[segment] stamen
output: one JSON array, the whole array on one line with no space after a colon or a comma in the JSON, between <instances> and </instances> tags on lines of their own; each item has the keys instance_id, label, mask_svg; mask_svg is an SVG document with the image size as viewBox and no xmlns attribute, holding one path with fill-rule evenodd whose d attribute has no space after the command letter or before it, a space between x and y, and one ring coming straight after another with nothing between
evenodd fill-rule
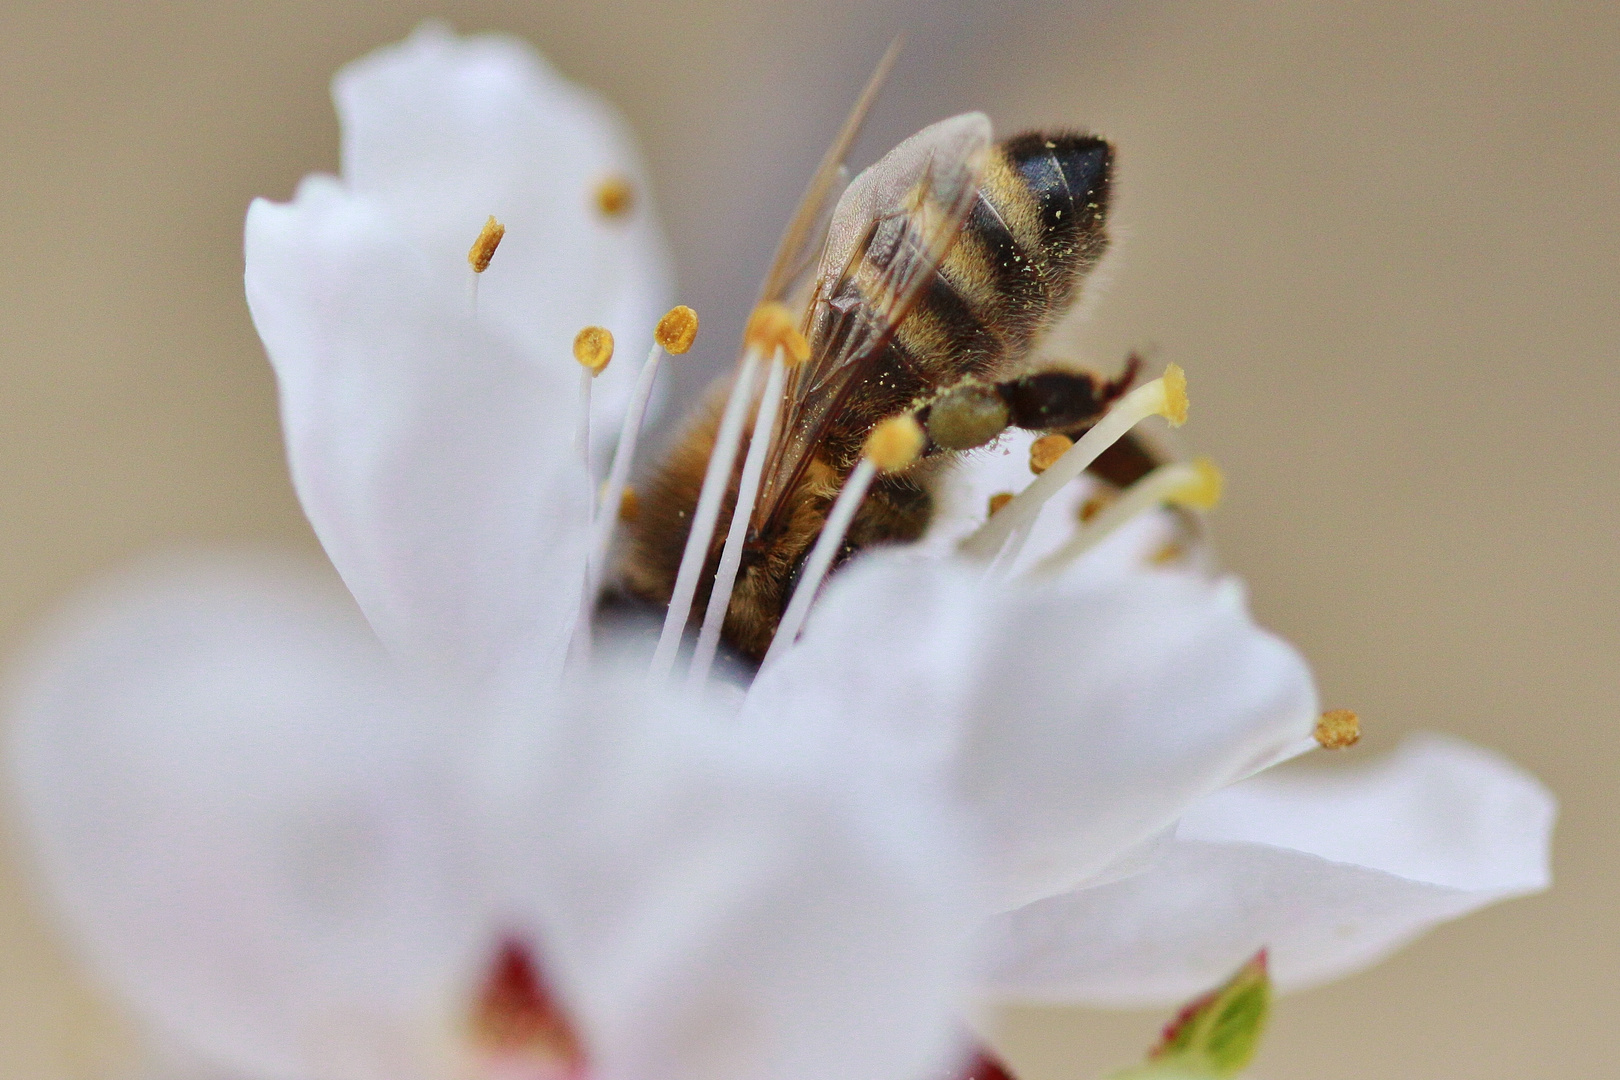
<instances>
[{"instance_id":1,"label":"stamen","mask_svg":"<svg viewBox=\"0 0 1620 1080\"><path fill-rule=\"evenodd\" d=\"M710 594L689 674L691 683L700 684L706 680L718 648L719 640L740 565L743 549L758 493L766 457L772 441L780 411L788 366L785 346L779 345L775 349L765 388L759 402L726 540Z\"/></svg>"},{"instance_id":2,"label":"stamen","mask_svg":"<svg viewBox=\"0 0 1620 1080\"><path fill-rule=\"evenodd\" d=\"M1148 557L1147 562L1151 565L1157 567L1165 567L1180 562L1187 554L1186 548L1180 543L1176 541L1168 541L1161 546Z\"/></svg>"},{"instance_id":3,"label":"stamen","mask_svg":"<svg viewBox=\"0 0 1620 1080\"><path fill-rule=\"evenodd\" d=\"M1360 739L1359 717L1351 710L1338 709L1325 712L1320 718L1315 729L1314 736L1316 743L1326 749L1342 749L1355 745Z\"/></svg>"},{"instance_id":4,"label":"stamen","mask_svg":"<svg viewBox=\"0 0 1620 1080\"><path fill-rule=\"evenodd\" d=\"M987 562L1001 553L1007 561L1015 557L1046 500L1090 466L1108 448L1142 420L1153 415L1164 416L1175 427L1185 421L1188 405L1185 376L1178 366L1171 364L1163 376L1141 386L1120 399L1080 440L1001 510L961 542L960 549L965 556ZM1018 538L1008 543L1016 531Z\"/></svg>"},{"instance_id":5,"label":"stamen","mask_svg":"<svg viewBox=\"0 0 1620 1080\"><path fill-rule=\"evenodd\" d=\"M1161 466L1127 490L1124 494L1096 513L1088 525L1081 529L1062 546L1039 562L1030 572L1032 578L1046 578L1054 575L1133 519L1162 505L1180 506L1207 511L1217 504L1222 490L1222 478L1218 469L1206 458L1190 463L1180 463Z\"/></svg>"},{"instance_id":6,"label":"stamen","mask_svg":"<svg viewBox=\"0 0 1620 1080\"><path fill-rule=\"evenodd\" d=\"M992 494L988 500L988 515L993 515L1014 498L1013 493L1004 491Z\"/></svg>"},{"instance_id":7,"label":"stamen","mask_svg":"<svg viewBox=\"0 0 1620 1080\"><path fill-rule=\"evenodd\" d=\"M573 356L592 376L599 375L606 367L611 360L614 352L614 340L610 331L600 326L587 326L578 332L573 342Z\"/></svg>"},{"instance_id":8,"label":"stamen","mask_svg":"<svg viewBox=\"0 0 1620 1080\"><path fill-rule=\"evenodd\" d=\"M598 514L597 491L594 482L591 455L591 433L592 383L613 358L614 342L611 333L603 327L587 326L577 333L573 343L573 354L581 369L576 436L576 449L581 465L586 494L587 520L594 529ZM588 658L591 644L590 626L601 570L593 548L587 548L584 576L571 646L579 659Z\"/></svg>"},{"instance_id":9,"label":"stamen","mask_svg":"<svg viewBox=\"0 0 1620 1080\"><path fill-rule=\"evenodd\" d=\"M759 305L752 314L745 330L745 345L758 351L762 356L773 355L777 347L785 348L789 365L803 363L809 356L809 344L798 328L796 318L787 306L779 302L769 301Z\"/></svg>"},{"instance_id":10,"label":"stamen","mask_svg":"<svg viewBox=\"0 0 1620 1080\"><path fill-rule=\"evenodd\" d=\"M584 468L592 515L594 521L596 492L591 478L590 441L591 383L610 364L614 351L614 340L611 332L600 326L587 326L578 332L573 343L573 354L582 369L579 422L577 430L578 448Z\"/></svg>"},{"instance_id":11,"label":"stamen","mask_svg":"<svg viewBox=\"0 0 1620 1080\"><path fill-rule=\"evenodd\" d=\"M635 495L627 486L641 427L663 354L680 355L690 350L698 331L698 316L690 307L678 305L664 315L655 328L655 342L639 374L626 411L603 493L602 507L619 507L617 514L600 513L595 520L591 564L593 571L588 591L589 597L594 598L601 585L617 522L634 520Z\"/></svg>"},{"instance_id":12,"label":"stamen","mask_svg":"<svg viewBox=\"0 0 1620 1080\"><path fill-rule=\"evenodd\" d=\"M681 355L687 352L695 341L699 328L698 316L692 308L684 305L677 305L668 311L657 323L654 334L656 344L671 355Z\"/></svg>"},{"instance_id":13,"label":"stamen","mask_svg":"<svg viewBox=\"0 0 1620 1080\"><path fill-rule=\"evenodd\" d=\"M656 678L666 677L672 669L710 546L722 503L727 490L753 394L755 380L762 358L786 343L786 333L797 334L791 314L782 304L769 302L756 307L745 332L745 351L716 435L659 640L649 671Z\"/></svg>"},{"instance_id":14,"label":"stamen","mask_svg":"<svg viewBox=\"0 0 1620 1080\"><path fill-rule=\"evenodd\" d=\"M863 456L844 485L805 564L799 581L762 664L766 667L795 641L837 553L841 549L853 519L877 474L901 471L915 460L926 444L926 435L915 419L907 413L877 424L867 439Z\"/></svg>"},{"instance_id":15,"label":"stamen","mask_svg":"<svg viewBox=\"0 0 1620 1080\"><path fill-rule=\"evenodd\" d=\"M633 488L626 486L622 492L617 516L620 521L627 523L633 523L639 517L639 500L636 492Z\"/></svg>"},{"instance_id":16,"label":"stamen","mask_svg":"<svg viewBox=\"0 0 1620 1080\"><path fill-rule=\"evenodd\" d=\"M1077 517L1082 524L1091 522L1096 516L1113 502L1116 497L1112 492L1100 492L1084 500L1078 509Z\"/></svg>"},{"instance_id":17,"label":"stamen","mask_svg":"<svg viewBox=\"0 0 1620 1080\"><path fill-rule=\"evenodd\" d=\"M499 223L492 214L487 220L470 249L468 255L468 261L475 274L481 274L486 271L505 233L505 226Z\"/></svg>"},{"instance_id":18,"label":"stamen","mask_svg":"<svg viewBox=\"0 0 1620 1080\"><path fill-rule=\"evenodd\" d=\"M596 207L603 216L613 219L624 217L632 208L634 203L634 188L630 181L622 175L614 174L603 179L595 189L594 198Z\"/></svg>"},{"instance_id":19,"label":"stamen","mask_svg":"<svg viewBox=\"0 0 1620 1080\"><path fill-rule=\"evenodd\" d=\"M1040 475L1057 462L1074 444L1073 440L1063 434L1050 434L1034 440L1030 447L1029 467L1033 475Z\"/></svg>"},{"instance_id":20,"label":"stamen","mask_svg":"<svg viewBox=\"0 0 1620 1080\"><path fill-rule=\"evenodd\" d=\"M472 275L469 279L468 292L471 309L476 318L478 302L478 284L480 276L488 267L493 256L505 233L505 226L499 223L494 216L490 215L468 252L468 261L472 270Z\"/></svg>"}]
</instances>

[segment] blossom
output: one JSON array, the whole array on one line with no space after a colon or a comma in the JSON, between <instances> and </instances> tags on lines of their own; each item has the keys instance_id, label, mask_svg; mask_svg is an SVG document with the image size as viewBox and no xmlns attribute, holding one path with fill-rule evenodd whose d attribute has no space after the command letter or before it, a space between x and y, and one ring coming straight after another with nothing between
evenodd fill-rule
<instances>
[{"instance_id":1,"label":"blossom","mask_svg":"<svg viewBox=\"0 0 1620 1080\"><path fill-rule=\"evenodd\" d=\"M480 1001L514 943L539 967L593 1078L910 1076L949 1065L967 945L955 823L926 784L898 786L881 744L802 725L790 733L740 728L710 701L648 692L633 679L606 676L523 712L489 712L421 691L401 676L353 611L294 575L197 561L152 569L73 612L25 689L16 748L22 795L45 868L80 944L163 1043L254 1080L345 1080L557 1075L557 1047L476 1039ZM525 1051L538 1059L528 1071L495 1072L490 1062Z\"/></svg>"},{"instance_id":2,"label":"blossom","mask_svg":"<svg viewBox=\"0 0 1620 1080\"><path fill-rule=\"evenodd\" d=\"M842 715L853 728L887 730L912 756L932 756L973 811L988 852L981 888L986 907L984 990L996 998L1117 1005L1172 1002L1202 991L1262 947L1284 989L1309 985L1357 971L1435 924L1498 900L1544 889L1554 802L1541 785L1500 757L1453 739L1416 737L1386 760L1320 775L1262 771L1311 747L1319 706L1309 671L1292 647L1253 624L1239 581L1210 571L1200 545L1169 561L1162 554L1183 540L1184 525L1168 510L1137 518L1052 579L1030 580L1024 572L1062 545L1094 490L1078 483L1052 501L1008 577L986 581L983 570L939 555L982 520L989 493L1013 486L1026 466L1028 437L1012 440L960 472L925 550L876 553L831 580L799 645L755 684L748 704L757 717Z\"/></svg>"},{"instance_id":3,"label":"blossom","mask_svg":"<svg viewBox=\"0 0 1620 1080\"><path fill-rule=\"evenodd\" d=\"M1254 624L1237 580L1210 572L1196 543L1184 559L1154 559L1180 526L1174 513L1149 512L1039 583L1024 574L1068 539L1085 486L1071 484L1040 518L1020 561L990 580L955 545L1022 465L1012 438L960 470L957 497L922 546L865 556L832 578L803 633L740 697L648 685L613 655L569 666L591 555L591 494L637 369L621 358L595 381L586 415L567 348L580 326L602 325L620 342L648 342L669 280L648 190L627 135L609 109L507 38L458 39L433 26L340 72L334 89L344 129L343 177L308 177L291 203L254 202L246 226L246 296L277 375L291 474L308 517L367 625L285 583L218 569L157 576L94 604L46 649L18 711L21 783L48 873L87 952L160 1032L209 1059L258 1077L446 1076L470 1050L454 1019L478 1014L480 990L532 965L567 1034L548 1041L549 1065L603 1076L911 1077L950 1063L953 1023L985 994L1128 1003L1201 991L1266 943L1285 986L1352 971L1432 923L1544 884L1550 797L1507 763L1452 742L1421 743L1387 763L1321 780L1262 771L1308 746L1320 710L1308 668L1292 647ZM507 227L483 273L470 276L466 246L493 215ZM596 449L582 462L573 441L587 422Z\"/></svg>"}]
</instances>

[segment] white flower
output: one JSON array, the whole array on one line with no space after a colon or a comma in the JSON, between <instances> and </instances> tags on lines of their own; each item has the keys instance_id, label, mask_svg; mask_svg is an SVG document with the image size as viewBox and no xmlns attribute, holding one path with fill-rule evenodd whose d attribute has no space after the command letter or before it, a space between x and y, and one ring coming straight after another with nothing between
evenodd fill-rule
<instances>
[{"instance_id":1,"label":"white flower","mask_svg":"<svg viewBox=\"0 0 1620 1080\"><path fill-rule=\"evenodd\" d=\"M930 545L865 556L832 579L802 637L750 687L740 709L642 686L606 660L587 675L564 675L585 578L591 485L573 445L581 406L567 345L581 325L605 324L633 355L668 299L659 235L634 153L612 113L506 38L457 39L431 27L344 70L335 86L344 128L343 178L309 177L290 204L254 203L247 221L247 295L278 378L292 477L316 532L371 627L366 632L285 585L218 571L151 581L99 604L45 654L20 708L18 765L47 870L86 949L145 1016L171 1038L255 1078L445 1077L476 1043L457 1030L506 945L521 942L579 1036L592 1075L907 1080L947 1060L951 1020L974 1006L963 977L971 955L980 992L1107 1002L1183 996L1207 987L1264 944L1284 985L1351 971L1434 922L1544 884L1551 798L1510 765L1454 743L1426 743L1361 776L1252 775L1307 746L1319 711L1309 671L1293 649L1253 624L1236 581L1150 560L1172 519L1145 515L1044 584L994 581L944 551L1014 461L993 451L962 472L964 493ZM592 431L610 433L636 370L621 356L595 386ZM490 214L507 224L507 236L470 297L466 248ZM1083 487L1076 485L1036 528L1023 565L1062 542ZM596 193L617 178L634 194L629 214L602 214Z\"/></svg>"},{"instance_id":2,"label":"white flower","mask_svg":"<svg viewBox=\"0 0 1620 1080\"><path fill-rule=\"evenodd\" d=\"M1197 558L1155 559L1181 528L1170 512L1142 516L1052 579L986 578L982 569L937 555L983 518L988 496L1027 476L1027 436L984 455L957 476L947 510L921 552L875 553L831 580L798 646L755 681L745 715L809 719L833 713L857 729L888 731L897 742L938 762L979 825L987 859L980 889L994 915L987 928L985 990L998 997L1120 1005L1173 1002L1200 993L1264 946L1279 985L1287 989L1338 977L1368 965L1429 927L1500 899L1545 889L1554 800L1538 783L1508 762L1455 740L1414 740L1389 760L1326 774L1257 773L1310 747L1319 707L1309 671L1292 647L1252 623L1239 581L1210 573ZM1064 542L1090 491L1078 484L1048 505L1013 571L1030 567Z\"/></svg>"},{"instance_id":3,"label":"white flower","mask_svg":"<svg viewBox=\"0 0 1620 1080\"><path fill-rule=\"evenodd\" d=\"M250 575L237 565L151 571L70 616L18 703L17 766L43 866L86 953L164 1042L253 1080L461 1080L464 1076L552 1076L563 1066L552 1043L505 1045L475 1038L480 998L511 943L526 948L583 1048L583 1070L596 1079L906 1077L949 1065L966 959L964 873L952 819L926 784L900 785L880 743L828 726L749 730L700 700L647 695L634 680L608 677L517 713L479 712L402 682L363 623L292 575ZM530 1071L496 1072L503 1059L528 1054Z\"/></svg>"},{"instance_id":4,"label":"white flower","mask_svg":"<svg viewBox=\"0 0 1620 1080\"><path fill-rule=\"evenodd\" d=\"M255 200L246 227L246 288L253 317L276 369L292 477L316 534L385 645L405 662L465 683L524 685L556 673L566 648L583 576L588 485L571 450L576 424L577 370L567 352L576 329L603 324L624 342L647 341L667 302L666 259L635 153L617 118L599 100L561 79L520 43L497 37L457 39L431 23L403 44L378 51L341 71L333 86L343 126L343 179L309 176L290 205ZM467 248L491 213L509 227L494 264L478 281L476 315L468 298ZM596 381L596 433L612 432L636 371L622 361ZM638 195L627 216L610 220L596 209L594 190L612 178L629 178Z\"/></svg>"}]
</instances>

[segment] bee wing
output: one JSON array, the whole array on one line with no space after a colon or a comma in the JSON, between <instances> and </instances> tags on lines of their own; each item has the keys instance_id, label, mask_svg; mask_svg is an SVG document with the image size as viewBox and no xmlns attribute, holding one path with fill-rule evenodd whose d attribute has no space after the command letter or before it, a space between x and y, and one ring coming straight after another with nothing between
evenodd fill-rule
<instances>
[{"instance_id":1,"label":"bee wing","mask_svg":"<svg viewBox=\"0 0 1620 1080\"><path fill-rule=\"evenodd\" d=\"M755 520L766 522L809 460L844 394L864 379L960 234L961 226L976 197L991 145L991 125L983 113L968 113L936 123L907 139L849 184L834 210L816 275L808 321L811 356L790 375L777 440L767 461L764 485Z\"/></svg>"},{"instance_id":2,"label":"bee wing","mask_svg":"<svg viewBox=\"0 0 1620 1080\"><path fill-rule=\"evenodd\" d=\"M794 216L782 236L761 290L760 301L780 301L802 314L812 298L810 273L817 265L825 244L834 208L847 188L848 176L844 161L897 58L902 42L898 36L891 42L809 183Z\"/></svg>"}]
</instances>

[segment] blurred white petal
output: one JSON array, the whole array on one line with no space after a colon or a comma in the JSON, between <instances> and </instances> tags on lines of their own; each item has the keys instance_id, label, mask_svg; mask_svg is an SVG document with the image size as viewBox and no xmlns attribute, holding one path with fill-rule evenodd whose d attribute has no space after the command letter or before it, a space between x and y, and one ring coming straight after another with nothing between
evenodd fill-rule
<instances>
[{"instance_id":1,"label":"blurred white petal","mask_svg":"<svg viewBox=\"0 0 1620 1080\"><path fill-rule=\"evenodd\" d=\"M1336 979L1376 962L1433 926L1491 903L1546 888L1555 800L1535 779L1498 756L1454 739L1418 736L1384 759L1340 770L1269 772L1200 800L1183 819L1175 842L1152 870L1116 883L1044 901L1001 918L990 932L998 962L988 978L993 990L1012 997L1118 1005L1170 1002L1197 993L1263 945L1270 950L1272 972L1283 989Z\"/></svg>"},{"instance_id":2,"label":"blurred white petal","mask_svg":"<svg viewBox=\"0 0 1620 1080\"><path fill-rule=\"evenodd\" d=\"M586 484L572 447L578 366L538 366L505 338L474 325L461 298L436 292L421 254L398 238L370 200L351 194L330 178L311 177L290 205L255 201L246 220L247 294L256 324L276 368L292 475L303 505L328 554L386 645L404 661L468 683L499 677L516 684L555 674L566 646L582 582L586 540Z\"/></svg>"},{"instance_id":3,"label":"blurred white petal","mask_svg":"<svg viewBox=\"0 0 1620 1080\"><path fill-rule=\"evenodd\" d=\"M164 1041L255 1080L442 1080L474 1055L464 1024L497 949L515 937L530 947L600 1080L815 1080L827 1076L921 1076L953 1059L976 922L962 830L938 786L885 760L894 747L830 719L785 731L738 727L730 708L612 678L571 685L496 719L448 699L410 699L361 621L296 580L218 566L142 575L80 609L38 654L16 714L16 756L24 805L50 886L87 957Z\"/></svg>"},{"instance_id":4,"label":"blurred white petal","mask_svg":"<svg viewBox=\"0 0 1620 1080\"><path fill-rule=\"evenodd\" d=\"M586 480L574 449L579 375L570 344L582 325L606 325L618 338L618 356L592 387L595 470L603 473L628 393L669 297L668 260L637 155L623 123L602 100L563 79L522 43L498 35L459 39L429 23L406 41L377 51L342 70L333 84L344 132L343 178L307 177L293 203L254 202L246 227L246 284L250 308L278 375L289 455L299 496L323 543L383 640L398 655L469 679L521 684L555 674L576 609L586 531ZM492 213L508 227L491 267L478 279L475 316L466 251ZM608 177L628 178L637 193L630 212L611 220L595 206L595 188Z\"/></svg>"},{"instance_id":5,"label":"blurred white petal","mask_svg":"<svg viewBox=\"0 0 1620 1080\"><path fill-rule=\"evenodd\" d=\"M749 715L791 717L820 712L843 716L853 725L887 730L918 757L949 761L956 785L984 829L991 862L990 902L1006 909L1076 888L1172 824L1192 801L1253 771L1309 735L1318 713L1309 669L1292 648L1253 624L1236 581L1142 568L1127 575L1040 587L985 583L978 569L896 553L875 553L833 579L799 645L760 677L750 695Z\"/></svg>"},{"instance_id":6,"label":"blurred white petal","mask_svg":"<svg viewBox=\"0 0 1620 1080\"><path fill-rule=\"evenodd\" d=\"M332 87L342 126L342 179L352 192L378 204L393 229L421 254L436 284L462 300L469 275L466 253L490 214L508 227L494 260L478 282L479 315L514 340L531 363L574 371L570 344L578 328L603 324L615 334L620 353L592 389L598 463L616 435L628 391L652 341L653 325L671 303L669 259L634 139L622 119L607 101L559 76L533 49L503 34L460 37L430 21L405 41L375 51L340 70ZM610 176L630 181L634 193L630 212L612 220L601 215L594 192Z\"/></svg>"},{"instance_id":7,"label":"blurred white petal","mask_svg":"<svg viewBox=\"0 0 1620 1080\"><path fill-rule=\"evenodd\" d=\"M483 835L514 910L530 915L560 989L577 1008L595 1076L608 1080L823 1080L827 1077L917 1077L947 1061L964 984L971 912L960 837L942 799L925 784L898 784L881 744L830 721L775 730L738 725L728 710L681 700L664 687L647 693L629 678L574 692L565 724L544 729L518 721L491 749L486 777L496 781Z\"/></svg>"},{"instance_id":8,"label":"blurred white petal","mask_svg":"<svg viewBox=\"0 0 1620 1080\"><path fill-rule=\"evenodd\" d=\"M231 565L148 571L76 610L42 648L14 711L14 750L23 807L59 908L90 959L144 1019L208 1057L265 1080L411 1076L410 1057L380 1062L378 1045L416 1043L435 1034L422 1021L467 947L469 920L447 798L448 735L393 691L385 662L358 618L310 591L295 575L249 577Z\"/></svg>"}]
</instances>

